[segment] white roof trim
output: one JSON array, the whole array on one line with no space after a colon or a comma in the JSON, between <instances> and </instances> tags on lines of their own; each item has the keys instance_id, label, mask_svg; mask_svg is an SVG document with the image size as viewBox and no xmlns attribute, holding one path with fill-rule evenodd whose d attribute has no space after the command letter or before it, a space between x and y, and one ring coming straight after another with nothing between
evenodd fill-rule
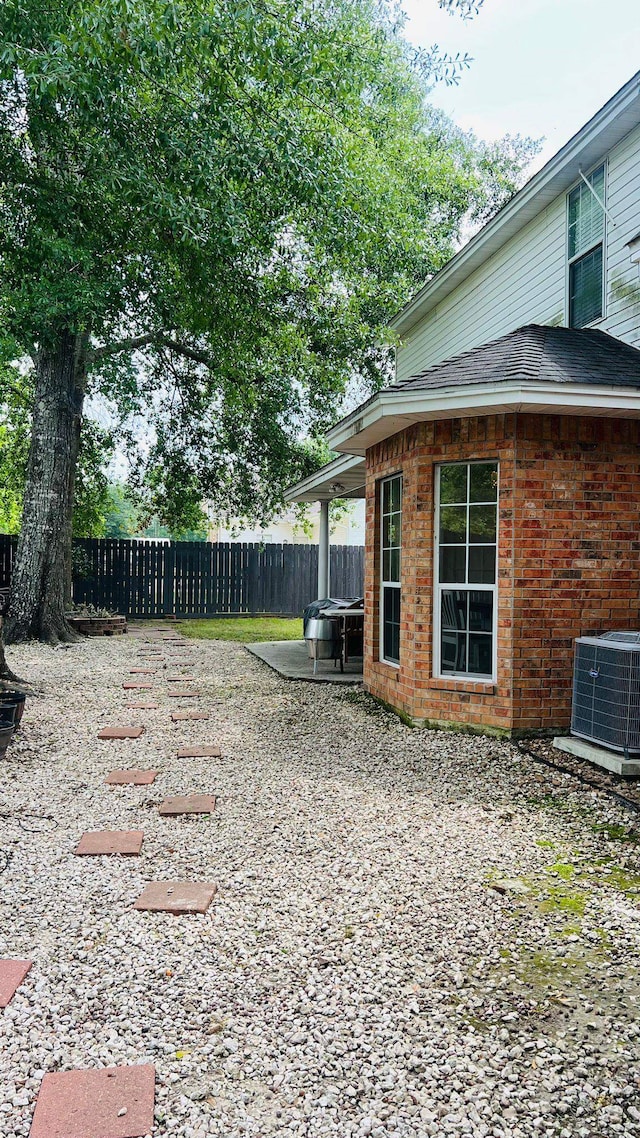
<instances>
[{"instance_id":1,"label":"white roof trim","mask_svg":"<svg viewBox=\"0 0 640 1138\"><path fill-rule=\"evenodd\" d=\"M618 418L640 418L640 389L586 384L518 382L468 384L424 390L399 389L380 392L376 398L328 432L327 439L332 449L351 455L365 456L367 448L418 422L518 412L549 414L566 414Z\"/></svg>"},{"instance_id":2,"label":"white roof trim","mask_svg":"<svg viewBox=\"0 0 640 1138\"><path fill-rule=\"evenodd\" d=\"M291 502L313 502L338 498L364 498L365 464L363 459L348 454L339 457L298 483L288 488L285 494L285 500ZM336 487L342 486L343 490Z\"/></svg>"},{"instance_id":3,"label":"white roof trim","mask_svg":"<svg viewBox=\"0 0 640 1138\"><path fill-rule=\"evenodd\" d=\"M640 122L640 72L637 72L585 125L577 134L528 181L525 185L406 305L390 322L390 327L402 336L422 317L507 242L561 193L566 191L579 179L581 166L587 171L599 161Z\"/></svg>"}]
</instances>

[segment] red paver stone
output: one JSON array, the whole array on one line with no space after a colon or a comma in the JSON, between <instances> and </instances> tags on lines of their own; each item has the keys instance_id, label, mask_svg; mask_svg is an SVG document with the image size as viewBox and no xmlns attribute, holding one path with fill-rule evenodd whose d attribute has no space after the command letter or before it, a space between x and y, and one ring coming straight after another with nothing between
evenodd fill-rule
<instances>
[{"instance_id":1,"label":"red paver stone","mask_svg":"<svg viewBox=\"0 0 640 1138\"><path fill-rule=\"evenodd\" d=\"M159 705L157 702L135 702L133 703L129 703L125 705L126 709L147 710L153 710L158 709Z\"/></svg>"},{"instance_id":2,"label":"red paver stone","mask_svg":"<svg viewBox=\"0 0 640 1138\"><path fill-rule=\"evenodd\" d=\"M200 913L206 912L216 892L216 886L210 883L169 881L167 882L153 882L148 884L134 904L134 909L149 911L164 911L177 914Z\"/></svg>"},{"instance_id":3,"label":"red paver stone","mask_svg":"<svg viewBox=\"0 0 640 1138\"><path fill-rule=\"evenodd\" d=\"M122 684L123 690L135 690L142 689L151 690L153 686L152 683L139 681L129 681Z\"/></svg>"},{"instance_id":4,"label":"red paver stone","mask_svg":"<svg viewBox=\"0 0 640 1138\"><path fill-rule=\"evenodd\" d=\"M98 733L98 738L111 740L118 739L137 738L141 736L144 730L142 726L132 727L134 726L107 726Z\"/></svg>"},{"instance_id":5,"label":"red paver stone","mask_svg":"<svg viewBox=\"0 0 640 1138\"><path fill-rule=\"evenodd\" d=\"M156 669L142 668L135 667L135 668L130 669L130 674L151 675L156 675Z\"/></svg>"},{"instance_id":6,"label":"red paver stone","mask_svg":"<svg viewBox=\"0 0 640 1138\"><path fill-rule=\"evenodd\" d=\"M166 677L167 683L190 683L195 681L195 677L187 675L175 675Z\"/></svg>"},{"instance_id":7,"label":"red paver stone","mask_svg":"<svg viewBox=\"0 0 640 1138\"><path fill-rule=\"evenodd\" d=\"M219 746L215 745L196 745L192 746L188 746L178 749L177 754L177 758L219 757L221 757L221 750Z\"/></svg>"},{"instance_id":8,"label":"red paver stone","mask_svg":"<svg viewBox=\"0 0 640 1138\"><path fill-rule=\"evenodd\" d=\"M209 814L215 810L216 796L207 794L194 794L173 797L165 799L159 807L159 815L164 816L172 816L184 814Z\"/></svg>"},{"instance_id":9,"label":"red paver stone","mask_svg":"<svg viewBox=\"0 0 640 1138\"><path fill-rule=\"evenodd\" d=\"M175 712L171 713L171 718L173 722L189 720L208 720L211 716L206 712L186 711L184 712Z\"/></svg>"},{"instance_id":10,"label":"red paver stone","mask_svg":"<svg viewBox=\"0 0 640 1138\"><path fill-rule=\"evenodd\" d=\"M127 769L114 770L110 772L105 781L106 785L150 785L155 779L158 772L154 770L147 770L131 768Z\"/></svg>"},{"instance_id":11,"label":"red paver stone","mask_svg":"<svg viewBox=\"0 0 640 1138\"><path fill-rule=\"evenodd\" d=\"M125 856L138 856L141 850L144 835L142 831L94 831L84 833L74 852L76 856L120 855Z\"/></svg>"},{"instance_id":12,"label":"red paver stone","mask_svg":"<svg viewBox=\"0 0 640 1138\"><path fill-rule=\"evenodd\" d=\"M17 989L23 981L32 966L32 961L13 959L1 959L0 964L0 1008L5 1008L13 997Z\"/></svg>"},{"instance_id":13,"label":"red paver stone","mask_svg":"<svg viewBox=\"0 0 640 1138\"><path fill-rule=\"evenodd\" d=\"M143 1138L154 1129L155 1068L149 1065L107 1068L99 1070L78 1070L44 1075L30 1131L30 1138Z\"/></svg>"},{"instance_id":14,"label":"red paver stone","mask_svg":"<svg viewBox=\"0 0 640 1138\"><path fill-rule=\"evenodd\" d=\"M176 698L186 698L191 697L193 698L200 697L201 693L193 689L175 690L175 689L168 692L168 696Z\"/></svg>"}]
</instances>

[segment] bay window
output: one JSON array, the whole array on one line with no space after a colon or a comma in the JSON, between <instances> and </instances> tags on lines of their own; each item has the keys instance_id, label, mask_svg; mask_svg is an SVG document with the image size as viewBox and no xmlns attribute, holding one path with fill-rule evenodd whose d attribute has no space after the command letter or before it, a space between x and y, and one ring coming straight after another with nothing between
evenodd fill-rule
<instances>
[{"instance_id":1,"label":"bay window","mask_svg":"<svg viewBox=\"0 0 640 1138\"><path fill-rule=\"evenodd\" d=\"M497 580L498 463L473 462L440 465L436 470L435 565L436 595L435 600L435 675L458 676L491 680L495 676Z\"/></svg>"},{"instance_id":2,"label":"bay window","mask_svg":"<svg viewBox=\"0 0 640 1138\"><path fill-rule=\"evenodd\" d=\"M380 512L381 524L380 573L381 585L380 608L381 660L396 665L400 663L401 559L402 509L402 475L396 475L382 481L380 488Z\"/></svg>"}]
</instances>

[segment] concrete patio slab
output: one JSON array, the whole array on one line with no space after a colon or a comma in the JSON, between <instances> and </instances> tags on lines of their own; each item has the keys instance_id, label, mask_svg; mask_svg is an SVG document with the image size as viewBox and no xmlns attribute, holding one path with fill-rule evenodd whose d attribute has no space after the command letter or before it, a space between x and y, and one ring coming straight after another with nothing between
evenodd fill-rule
<instances>
[{"instance_id":1,"label":"concrete patio slab","mask_svg":"<svg viewBox=\"0 0 640 1138\"><path fill-rule=\"evenodd\" d=\"M164 800L159 807L159 815L164 816L175 816L185 814L209 814L215 810L216 796L207 794L193 794L172 797Z\"/></svg>"},{"instance_id":2,"label":"concrete patio slab","mask_svg":"<svg viewBox=\"0 0 640 1138\"><path fill-rule=\"evenodd\" d=\"M134 909L143 911L168 912L176 914L206 913L216 892L216 886L210 883L169 881L167 882L153 882L148 884L134 904Z\"/></svg>"},{"instance_id":3,"label":"concrete patio slab","mask_svg":"<svg viewBox=\"0 0 640 1138\"><path fill-rule=\"evenodd\" d=\"M158 773L156 770L147 770L131 768L129 769L119 769L111 771L105 780L105 784L110 785L149 785L153 783Z\"/></svg>"},{"instance_id":4,"label":"concrete patio slab","mask_svg":"<svg viewBox=\"0 0 640 1138\"><path fill-rule=\"evenodd\" d=\"M318 683L329 683L341 685L357 685L362 683L362 658L355 658L346 664L344 673L340 672L339 662L328 660L319 660L317 674L313 675L313 661L309 659L306 640L290 641L255 643L245 645L246 649L286 679L299 680Z\"/></svg>"},{"instance_id":5,"label":"concrete patio slab","mask_svg":"<svg viewBox=\"0 0 640 1138\"><path fill-rule=\"evenodd\" d=\"M81 1070L44 1074L30 1131L30 1138L143 1138L154 1130L155 1068L150 1065L105 1068L98 1070Z\"/></svg>"},{"instance_id":6,"label":"concrete patio slab","mask_svg":"<svg viewBox=\"0 0 640 1138\"><path fill-rule=\"evenodd\" d=\"M106 726L98 734L98 739L115 740L133 738L138 738L143 734L144 728L141 726Z\"/></svg>"},{"instance_id":7,"label":"concrete patio slab","mask_svg":"<svg viewBox=\"0 0 640 1138\"><path fill-rule=\"evenodd\" d=\"M219 746L215 745L195 745L188 746L178 749L177 754L177 758L221 757L221 750Z\"/></svg>"},{"instance_id":8,"label":"concrete patio slab","mask_svg":"<svg viewBox=\"0 0 640 1138\"><path fill-rule=\"evenodd\" d=\"M6 1008L21 984L32 966L32 961L14 959L1 959L0 964L0 1008Z\"/></svg>"},{"instance_id":9,"label":"concrete patio slab","mask_svg":"<svg viewBox=\"0 0 640 1138\"><path fill-rule=\"evenodd\" d=\"M93 831L83 833L74 853L77 856L99 856L106 855L139 856L142 846L144 835L142 831Z\"/></svg>"}]
</instances>

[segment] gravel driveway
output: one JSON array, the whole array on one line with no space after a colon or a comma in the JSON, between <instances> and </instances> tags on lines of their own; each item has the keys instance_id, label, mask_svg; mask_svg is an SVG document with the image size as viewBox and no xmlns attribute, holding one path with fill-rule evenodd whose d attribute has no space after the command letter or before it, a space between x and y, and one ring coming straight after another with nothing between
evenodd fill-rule
<instances>
[{"instance_id":1,"label":"gravel driveway","mask_svg":"<svg viewBox=\"0 0 640 1138\"><path fill-rule=\"evenodd\" d=\"M44 1072L131 1063L156 1064L156 1137L329 1135L410 1138L429 1135L589 1138L639 1135L637 976L640 820L604 796L541 766L509 744L469 735L411 730L357 691L283 681L237 644L193 641L193 674L203 698L187 702L212 712L210 721L171 723L166 672L152 677L158 711L124 711L129 668L141 666L139 642L127 637L54 650L32 645L10 652L11 663L43 696L28 701L23 731L0 768L0 866L10 858L0 878L0 955L32 958L35 966L0 1019L0 1136L26 1138ZM131 905L147 881L168 879L216 881L219 891L207 915L175 917L134 911ZM83 829L144 829L140 858L76 858L71 854ZM156 808L166 794L216 792L218 809L210 817L160 818ZM106 787L103 780L112 767L155 767L160 773L153 786ZM98 742L98 729L115 722L146 725L139 740ZM176 747L193 742L220 742L222 759L176 759Z\"/></svg>"}]
</instances>

